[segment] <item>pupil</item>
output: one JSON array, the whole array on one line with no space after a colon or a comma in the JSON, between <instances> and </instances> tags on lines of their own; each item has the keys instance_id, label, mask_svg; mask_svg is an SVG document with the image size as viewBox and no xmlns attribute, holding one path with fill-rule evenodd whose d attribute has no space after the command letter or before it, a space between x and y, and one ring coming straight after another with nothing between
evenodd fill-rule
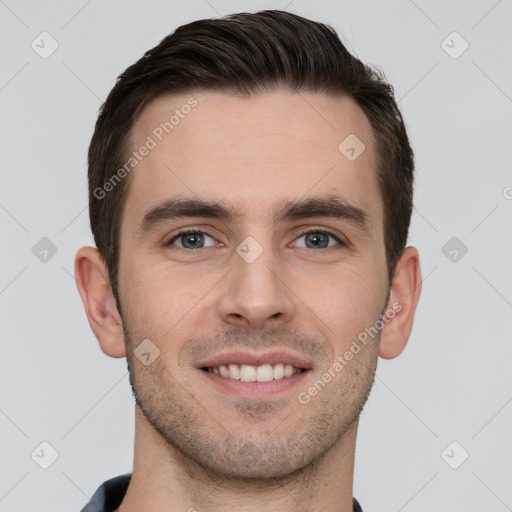
<instances>
[{"instance_id":1,"label":"pupil","mask_svg":"<svg viewBox=\"0 0 512 512\"><path fill-rule=\"evenodd\" d=\"M318 240L319 238L322 239L323 237L324 241L323 239L324 243L327 239L327 236L324 234L320 234L322 233L316 234L309 234L305 237L308 241L312 241L313 239ZM319 246L314 241L314 246L317 247ZM322 245L325 246L325 244Z\"/></svg>"},{"instance_id":2,"label":"pupil","mask_svg":"<svg viewBox=\"0 0 512 512\"><path fill-rule=\"evenodd\" d=\"M183 245L186 247L188 246L195 247L200 244L201 240L201 235L197 233L186 234L185 237L186 243ZM195 240L195 243L193 240L191 244L189 244L190 239Z\"/></svg>"}]
</instances>

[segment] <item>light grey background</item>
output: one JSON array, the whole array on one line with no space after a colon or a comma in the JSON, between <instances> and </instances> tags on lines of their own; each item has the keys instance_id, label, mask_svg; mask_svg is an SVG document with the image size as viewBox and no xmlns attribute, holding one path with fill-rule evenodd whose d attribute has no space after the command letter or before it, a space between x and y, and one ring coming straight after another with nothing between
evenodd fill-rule
<instances>
[{"instance_id":1,"label":"light grey background","mask_svg":"<svg viewBox=\"0 0 512 512\"><path fill-rule=\"evenodd\" d=\"M88 223L86 153L99 107L120 73L179 25L195 19L276 7L334 25L348 47L364 61L380 65L395 88L416 154L417 178L414 214L408 243L419 248L424 282L411 339L403 354L394 360L380 360L375 385L361 418L356 454L354 493L366 512L512 511L512 379L511 375L512 251L512 191L511 152L512 76L512 0L452 1L399 0L391 1L238 1L140 2L85 0L36 2L0 0L0 43L2 50L0 84L2 186L0 190L0 216L3 244L0 283L1 338L0 407L0 511L79 511L103 480L132 470L134 413L125 360L105 357L90 329L73 278L73 260L78 247L93 244ZM43 236L53 241L58 252L43 263L31 250ZM58 42L58 49L45 60L31 48L32 41L48 49L50 40L40 41L45 30ZM58 459L46 470L35 463L51 456L44 440L58 452ZM469 249L464 256L458 247L442 248L454 236ZM449 467L460 463L465 449L470 457L456 469ZM470 46L460 56L465 40Z\"/></svg>"}]
</instances>

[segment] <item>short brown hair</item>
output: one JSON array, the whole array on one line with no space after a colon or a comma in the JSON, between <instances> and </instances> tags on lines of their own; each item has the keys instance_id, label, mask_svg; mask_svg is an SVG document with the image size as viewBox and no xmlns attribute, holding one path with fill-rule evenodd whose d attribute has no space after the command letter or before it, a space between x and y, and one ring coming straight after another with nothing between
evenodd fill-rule
<instances>
[{"instance_id":1,"label":"short brown hair","mask_svg":"<svg viewBox=\"0 0 512 512\"><path fill-rule=\"evenodd\" d=\"M387 82L381 69L364 64L347 50L332 27L284 11L266 10L255 13L237 13L220 18L198 20L179 27L121 74L100 110L88 152L89 208L91 227L96 245L107 267L111 286L119 308L118 287L119 245L122 213L131 177L120 180L105 198L98 198L98 191L128 159L130 154L130 135L135 122L150 100L165 94L189 92L193 90L216 91L248 96L283 86L291 92L319 92L333 96L350 95L366 114L371 125L376 147L378 182L384 205L383 223L388 280L391 285L395 269L406 243L412 210L414 169L414 160L402 116L395 101L393 87Z\"/></svg>"}]
</instances>

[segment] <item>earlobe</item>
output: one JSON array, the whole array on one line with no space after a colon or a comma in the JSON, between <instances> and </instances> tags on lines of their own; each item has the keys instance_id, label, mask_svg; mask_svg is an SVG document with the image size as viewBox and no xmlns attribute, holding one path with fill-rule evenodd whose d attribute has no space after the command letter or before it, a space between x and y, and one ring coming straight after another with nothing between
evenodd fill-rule
<instances>
[{"instance_id":1,"label":"earlobe","mask_svg":"<svg viewBox=\"0 0 512 512\"><path fill-rule=\"evenodd\" d=\"M402 353L409 339L412 329L414 316L421 292L421 274L418 250L410 246L405 248L397 265L391 288L386 311L388 317L382 330L379 346L379 356L385 359L393 359Z\"/></svg>"},{"instance_id":2,"label":"earlobe","mask_svg":"<svg viewBox=\"0 0 512 512\"><path fill-rule=\"evenodd\" d=\"M75 278L78 290L91 328L99 342L101 350L109 356L118 358L126 356L123 331L122 320L117 309L108 277L108 273L102 257L96 248L87 246L79 249L75 258Z\"/></svg>"}]
</instances>

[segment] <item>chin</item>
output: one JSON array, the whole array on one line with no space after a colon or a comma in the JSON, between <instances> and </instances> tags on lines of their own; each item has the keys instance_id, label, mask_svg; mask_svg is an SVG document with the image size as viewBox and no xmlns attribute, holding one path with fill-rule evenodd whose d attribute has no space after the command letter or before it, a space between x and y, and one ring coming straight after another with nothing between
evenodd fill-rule
<instances>
[{"instance_id":1,"label":"chin","mask_svg":"<svg viewBox=\"0 0 512 512\"><path fill-rule=\"evenodd\" d=\"M230 480L250 481L255 482L264 482L271 481L276 482L284 480L302 470L304 468L298 468L289 464L277 465L270 460L254 466L250 466L250 459L242 461L236 465L231 464L227 466L222 465L208 468L213 474Z\"/></svg>"}]
</instances>

